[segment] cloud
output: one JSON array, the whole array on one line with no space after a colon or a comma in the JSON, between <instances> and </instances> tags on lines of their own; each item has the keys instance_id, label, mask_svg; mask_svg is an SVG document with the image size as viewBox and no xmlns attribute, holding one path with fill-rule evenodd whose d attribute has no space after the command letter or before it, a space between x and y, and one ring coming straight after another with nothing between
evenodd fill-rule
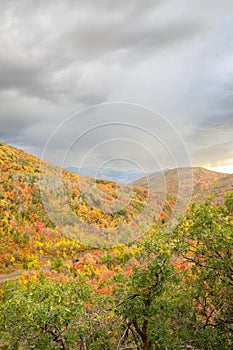
<instances>
[{"instance_id":1,"label":"cloud","mask_svg":"<svg viewBox=\"0 0 233 350\"><path fill-rule=\"evenodd\" d=\"M215 148L218 155L218 161L229 155L232 144L232 118L233 104L232 100L233 52L232 28L233 2L212 0L190 2L169 0L164 1L142 0L109 0L91 1L71 0L63 1L43 0L36 3L28 0L2 0L0 4L0 34L1 38L0 57L0 138L4 141L31 148L35 154L40 154L49 135L60 122L73 113L94 104L110 101L128 101L147 106L163 113L178 130L186 142L194 162L203 165L210 159ZM112 111L110 121L120 117ZM84 152L89 148L88 142L82 145ZM62 137L66 140L69 136L68 131ZM54 160L52 152L49 157ZM131 121L137 121L134 116Z\"/></svg>"},{"instance_id":2,"label":"cloud","mask_svg":"<svg viewBox=\"0 0 233 350\"><path fill-rule=\"evenodd\" d=\"M93 99L78 93L80 86L73 83L69 75L74 74L77 81L87 84L86 79L83 79L83 70L92 70L92 74L98 70L102 60L109 60L101 63L108 66L113 61L121 64L128 59L128 63L138 59L143 60L161 47L168 46L180 41L187 40L200 30L200 21L188 20L183 17L171 20L161 17L157 10L160 6L155 6L152 1L146 1L142 6L139 1L135 2L129 1L127 6L120 1L118 5L113 2L100 1L100 3L86 2L88 3L69 1L65 3L61 1L47 3L43 1L40 5L33 6L29 1L11 1L8 7L4 1L1 18L2 46L0 64L1 81L0 90L16 90L24 94L53 101L64 95L69 95L76 88L76 94L78 101L84 99L84 103L101 99L98 97ZM93 81L92 80L87 88L92 95L91 88ZM98 79L98 74L93 79Z\"/></svg>"}]
</instances>

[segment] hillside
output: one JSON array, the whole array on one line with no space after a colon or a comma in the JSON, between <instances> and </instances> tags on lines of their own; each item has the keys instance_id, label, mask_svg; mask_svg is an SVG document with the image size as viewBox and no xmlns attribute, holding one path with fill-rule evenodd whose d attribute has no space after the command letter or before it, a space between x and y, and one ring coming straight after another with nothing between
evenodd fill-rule
<instances>
[{"instance_id":1,"label":"hillside","mask_svg":"<svg viewBox=\"0 0 233 350\"><path fill-rule=\"evenodd\" d=\"M62 187L57 187L57 176L61 173L61 169L46 163L41 164L40 160L25 152L0 142L0 267L9 269L25 263L32 255L37 257L42 265L58 256L73 258L83 246L104 246L130 242L138 237L142 230L143 225L154 220L159 216L165 202L159 195L148 198L148 191L142 188L140 189L130 186L119 185L113 182L101 180L95 180L72 173L62 168ZM167 206L171 206L175 203L171 199ZM45 209L45 204L50 210L50 216Z\"/></svg>"},{"instance_id":2,"label":"hillside","mask_svg":"<svg viewBox=\"0 0 233 350\"><path fill-rule=\"evenodd\" d=\"M48 216L42 203L40 190L38 185L41 172L41 164L40 160L23 151L0 142L0 271L9 270L14 270L29 261L34 259L39 264L47 263L50 259L71 250L75 253L80 247L75 241L70 245L68 240L63 238L59 229L55 228ZM44 162L44 167L48 176L52 176L56 168Z\"/></svg>"},{"instance_id":3,"label":"hillside","mask_svg":"<svg viewBox=\"0 0 233 350\"><path fill-rule=\"evenodd\" d=\"M216 195L217 199L223 200L225 192L233 190L233 174L226 174L208 170L200 167L192 167L193 181L193 189L192 200L197 201L201 200L205 200L210 194ZM176 195L179 189L178 180L178 176L180 183L184 184L190 174L190 168L180 168L178 172L177 169L168 170L164 173L157 173L141 179L134 182L135 186L147 188L154 192L165 192Z\"/></svg>"}]
</instances>

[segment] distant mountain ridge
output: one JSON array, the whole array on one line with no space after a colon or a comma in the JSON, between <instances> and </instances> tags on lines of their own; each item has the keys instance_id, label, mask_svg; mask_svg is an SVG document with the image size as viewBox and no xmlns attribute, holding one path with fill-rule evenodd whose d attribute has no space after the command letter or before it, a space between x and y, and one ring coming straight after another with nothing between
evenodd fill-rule
<instances>
[{"instance_id":1,"label":"distant mountain ridge","mask_svg":"<svg viewBox=\"0 0 233 350\"><path fill-rule=\"evenodd\" d=\"M148 188L154 192L162 192L166 191L167 193L176 195L179 190L179 181L185 182L192 172L193 180L192 200L203 200L207 198L210 194L216 195L217 198L222 198L227 191L233 191L233 174L227 174L209 170L201 167L185 168L183 168L166 170L164 173L160 173L152 174L148 176L138 180L134 182L134 185L138 187Z\"/></svg>"},{"instance_id":2,"label":"distant mountain ridge","mask_svg":"<svg viewBox=\"0 0 233 350\"><path fill-rule=\"evenodd\" d=\"M94 178L112 181L123 184L129 184L144 177L145 176L152 174L152 172L146 173L142 171L134 169L126 170L121 170L110 168L103 168L99 170L98 168L94 167L67 167L67 170L72 172L78 174L91 177Z\"/></svg>"}]
</instances>

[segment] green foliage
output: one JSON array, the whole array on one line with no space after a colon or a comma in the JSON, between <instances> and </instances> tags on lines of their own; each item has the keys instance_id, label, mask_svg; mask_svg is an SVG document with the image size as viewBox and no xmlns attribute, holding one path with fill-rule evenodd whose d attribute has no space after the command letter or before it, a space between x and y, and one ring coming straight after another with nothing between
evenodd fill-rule
<instances>
[{"instance_id":1,"label":"green foliage","mask_svg":"<svg viewBox=\"0 0 233 350\"><path fill-rule=\"evenodd\" d=\"M27 257L24 264L23 265L24 269L28 270L35 269L39 269L40 265L40 264L37 257L35 255L31 255Z\"/></svg>"},{"instance_id":2,"label":"green foliage","mask_svg":"<svg viewBox=\"0 0 233 350\"><path fill-rule=\"evenodd\" d=\"M226 195L226 202L225 202L228 214L231 215L233 214L233 191L229 192Z\"/></svg>"},{"instance_id":3,"label":"green foliage","mask_svg":"<svg viewBox=\"0 0 233 350\"><path fill-rule=\"evenodd\" d=\"M89 293L88 289L82 281L67 284L61 283L53 283L46 280L42 282L33 281L21 284L17 283L5 284L3 291L3 302L1 305L1 316L0 321L2 333L4 340L8 346L8 349L14 349L19 348L22 344L26 349L33 345L37 349L58 349L63 348L63 343L74 341L74 335L72 331L73 326L76 335L81 334L84 326L82 320L85 308L84 304L88 297Z\"/></svg>"},{"instance_id":4,"label":"green foliage","mask_svg":"<svg viewBox=\"0 0 233 350\"><path fill-rule=\"evenodd\" d=\"M53 262L51 265L52 269L56 270L57 272L61 272L64 266L64 262L62 258L61 257L57 257Z\"/></svg>"},{"instance_id":5,"label":"green foliage","mask_svg":"<svg viewBox=\"0 0 233 350\"><path fill-rule=\"evenodd\" d=\"M232 194L227 194L225 206L219 204L214 206L208 201L205 203L194 204L175 233L175 238L178 242L177 249L179 254L189 267L188 273L186 273L186 282L189 286L188 291L189 300L193 300L196 309L190 325L193 335L193 339L192 343L198 348L200 348L204 338L205 349L229 349L232 337L233 291L232 248L233 220L229 210L231 203Z\"/></svg>"},{"instance_id":6,"label":"green foliage","mask_svg":"<svg viewBox=\"0 0 233 350\"><path fill-rule=\"evenodd\" d=\"M175 270L171 263L166 234L162 238L163 232L154 232L154 237L147 239L144 243L144 250L141 255L139 266L134 268L132 275L126 280L127 292L123 302L118 305L116 310L124 319L126 329L131 330L131 337L137 338L137 345L141 349L164 348L172 344L169 334L170 330L168 321L171 316L172 308L174 304L175 296L170 294L170 289L177 280ZM122 339L123 343L126 339Z\"/></svg>"}]
</instances>

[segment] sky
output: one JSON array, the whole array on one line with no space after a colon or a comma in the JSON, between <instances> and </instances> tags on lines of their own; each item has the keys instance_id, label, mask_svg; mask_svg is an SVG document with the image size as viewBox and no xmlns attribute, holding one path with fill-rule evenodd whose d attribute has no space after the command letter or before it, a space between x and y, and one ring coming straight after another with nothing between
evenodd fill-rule
<instances>
[{"instance_id":1,"label":"sky","mask_svg":"<svg viewBox=\"0 0 233 350\"><path fill-rule=\"evenodd\" d=\"M117 0L45 0L38 1L22 0L0 0L0 140L25 150L52 163L65 166L109 166L125 169L133 167L147 171L176 166L202 166L220 171L233 172L233 2L228 0Z\"/></svg>"}]
</instances>

